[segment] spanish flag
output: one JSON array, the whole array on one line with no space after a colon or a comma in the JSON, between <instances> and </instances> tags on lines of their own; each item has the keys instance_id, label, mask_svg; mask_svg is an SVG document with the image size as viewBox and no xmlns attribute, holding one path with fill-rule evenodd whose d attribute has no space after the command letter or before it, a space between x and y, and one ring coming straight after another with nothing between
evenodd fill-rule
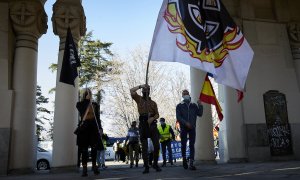
<instances>
[{"instance_id":1,"label":"spanish flag","mask_svg":"<svg viewBox=\"0 0 300 180\"><path fill-rule=\"evenodd\" d=\"M215 95L215 93L211 83L208 77L209 74L207 73L205 80L203 84L202 90L199 98L202 102L206 102L205 103L214 105L216 108L217 113L220 121L222 121L223 118L222 109Z\"/></svg>"}]
</instances>

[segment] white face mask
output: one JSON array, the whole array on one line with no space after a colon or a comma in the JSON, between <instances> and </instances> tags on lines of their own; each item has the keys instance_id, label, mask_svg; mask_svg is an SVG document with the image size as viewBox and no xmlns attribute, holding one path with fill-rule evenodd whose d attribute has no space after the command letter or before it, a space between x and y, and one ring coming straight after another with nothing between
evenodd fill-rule
<instances>
[{"instance_id":1,"label":"white face mask","mask_svg":"<svg viewBox=\"0 0 300 180\"><path fill-rule=\"evenodd\" d=\"M189 102L191 100L190 95L185 95L184 94L183 99L185 102Z\"/></svg>"}]
</instances>

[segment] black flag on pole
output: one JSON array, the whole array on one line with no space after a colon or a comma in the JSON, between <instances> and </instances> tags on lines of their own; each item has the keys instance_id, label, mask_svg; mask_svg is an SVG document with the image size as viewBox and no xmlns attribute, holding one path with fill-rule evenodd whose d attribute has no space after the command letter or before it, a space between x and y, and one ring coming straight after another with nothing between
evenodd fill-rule
<instances>
[{"instance_id":1,"label":"black flag on pole","mask_svg":"<svg viewBox=\"0 0 300 180\"><path fill-rule=\"evenodd\" d=\"M66 38L64 54L63 58L61 71L60 76L60 82L61 82L75 86L75 84L74 82L77 76L78 76L77 67L81 66L77 51L71 32L70 28L68 28L67 32L67 36Z\"/></svg>"}]
</instances>

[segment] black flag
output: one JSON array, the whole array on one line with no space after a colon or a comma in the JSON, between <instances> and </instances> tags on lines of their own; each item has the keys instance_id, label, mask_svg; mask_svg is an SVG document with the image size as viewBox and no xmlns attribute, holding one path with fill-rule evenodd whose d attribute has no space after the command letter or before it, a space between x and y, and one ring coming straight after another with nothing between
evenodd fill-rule
<instances>
[{"instance_id":1,"label":"black flag","mask_svg":"<svg viewBox=\"0 0 300 180\"><path fill-rule=\"evenodd\" d=\"M75 84L74 82L77 76L78 76L77 67L81 66L77 51L71 32L70 28L68 28L67 32L67 36L66 38L64 54L63 58L61 71L60 76L60 82L61 82L75 86Z\"/></svg>"}]
</instances>

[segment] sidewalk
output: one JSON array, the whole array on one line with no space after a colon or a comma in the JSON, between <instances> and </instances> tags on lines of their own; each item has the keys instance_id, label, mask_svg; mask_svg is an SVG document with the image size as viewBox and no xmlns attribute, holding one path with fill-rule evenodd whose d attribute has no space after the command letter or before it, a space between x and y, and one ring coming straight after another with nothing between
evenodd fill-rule
<instances>
[{"instance_id":1,"label":"sidewalk","mask_svg":"<svg viewBox=\"0 0 300 180\"><path fill-rule=\"evenodd\" d=\"M144 179L199 179L206 178L213 179L217 178L228 179L261 179L268 178L277 179L281 178L300 179L300 161L285 161L283 162L273 162L251 163L220 164L212 165L198 165L196 171L184 170L180 162L171 167L170 165L162 169L162 172L155 172L154 169L150 169L150 174L142 174L143 169L141 163L138 168L134 168L130 169L129 166L123 163L111 162L107 162L108 168L104 170L101 170L100 175L96 176L89 170L89 177L80 177L80 172L77 170L57 172L42 171L33 174L21 175L0 176L0 180L37 180L62 179L77 180L90 179L94 180L99 179L133 179L137 180Z\"/></svg>"}]
</instances>

